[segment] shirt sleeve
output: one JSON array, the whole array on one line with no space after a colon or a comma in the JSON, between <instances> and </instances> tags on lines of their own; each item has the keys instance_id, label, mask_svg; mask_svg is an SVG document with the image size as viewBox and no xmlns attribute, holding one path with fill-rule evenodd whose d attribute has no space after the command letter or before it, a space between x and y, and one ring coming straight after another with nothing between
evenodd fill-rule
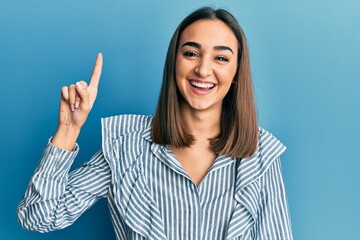
<instances>
[{"instance_id":1,"label":"shirt sleeve","mask_svg":"<svg viewBox=\"0 0 360 240\"><path fill-rule=\"evenodd\" d=\"M257 239L261 240L266 239L287 240L291 240L293 239L290 216L288 206L284 183L282 175L280 160L278 157L271 165L267 171L264 175L262 182L261 200L259 213L258 230L258 237Z\"/></svg>"},{"instance_id":2,"label":"shirt sleeve","mask_svg":"<svg viewBox=\"0 0 360 240\"><path fill-rule=\"evenodd\" d=\"M73 151L69 151L55 147L49 140L42 157L33 175L23 198L20 202L17 210L17 214L19 222L23 228L34 231L45 232L64 228L70 225L86 210L98 200L107 195L111 178L111 174L109 166L104 157L102 150L100 150L87 162L77 169L69 173L70 168L79 150L78 144Z\"/></svg>"}]
</instances>

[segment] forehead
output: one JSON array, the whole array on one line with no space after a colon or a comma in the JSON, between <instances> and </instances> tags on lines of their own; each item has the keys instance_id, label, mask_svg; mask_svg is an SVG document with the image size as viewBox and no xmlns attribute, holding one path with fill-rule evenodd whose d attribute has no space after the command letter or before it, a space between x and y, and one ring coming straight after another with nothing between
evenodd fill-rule
<instances>
[{"instance_id":1,"label":"forehead","mask_svg":"<svg viewBox=\"0 0 360 240\"><path fill-rule=\"evenodd\" d=\"M205 19L207 20L200 20L196 21L185 28L182 33L180 37L180 44L190 41L198 42L202 45L211 47L216 46L221 46L219 45L227 46L237 49L237 40L235 35L231 29L223 22L217 19L211 20Z\"/></svg>"}]
</instances>

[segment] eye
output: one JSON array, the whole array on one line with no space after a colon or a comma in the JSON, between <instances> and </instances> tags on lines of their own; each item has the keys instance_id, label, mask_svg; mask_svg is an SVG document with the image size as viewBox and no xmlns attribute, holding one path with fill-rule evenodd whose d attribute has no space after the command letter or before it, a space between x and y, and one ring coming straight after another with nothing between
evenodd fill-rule
<instances>
[{"instance_id":1,"label":"eye","mask_svg":"<svg viewBox=\"0 0 360 240\"><path fill-rule=\"evenodd\" d=\"M199 57L199 54L193 51L185 51L183 54L183 56L191 58L195 58Z\"/></svg>"},{"instance_id":2,"label":"eye","mask_svg":"<svg viewBox=\"0 0 360 240\"><path fill-rule=\"evenodd\" d=\"M223 56L220 56L216 57L216 60L223 62L229 62L229 59L227 57Z\"/></svg>"}]
</instances>

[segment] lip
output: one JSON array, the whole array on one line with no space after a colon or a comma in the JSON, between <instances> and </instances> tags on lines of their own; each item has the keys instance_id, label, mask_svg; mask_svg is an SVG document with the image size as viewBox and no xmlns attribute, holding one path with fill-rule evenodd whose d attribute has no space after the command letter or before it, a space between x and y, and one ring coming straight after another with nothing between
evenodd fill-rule
<instances>
[{"instance_id":1,"label":"lip","mask_svg":"<svg viewBox=\"0 0 360 240\"><path fill-rule=\"evenodd\" d=\"M196 79L189 79L188 81L190 88L194 94L201 95L201 96L206 95L212 92L217 85L217 84L208 81L204 81ZM192 83L195 83L207 85L213 85L213 87L209 88L201 88L197 87Z\"/></svg>"}]
</instances>

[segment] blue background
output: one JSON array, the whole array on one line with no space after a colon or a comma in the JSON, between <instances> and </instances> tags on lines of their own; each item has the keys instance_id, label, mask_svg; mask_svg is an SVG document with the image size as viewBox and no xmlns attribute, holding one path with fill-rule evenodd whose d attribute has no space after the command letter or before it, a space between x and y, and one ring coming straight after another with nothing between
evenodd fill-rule
<instances>
[{"instance_id":1,"label":"blue background","mask_svg":"<svg viewBox=\"0 0 360 240\"><path fill-rule=\"evenodd\" d=\"M1 113L0 136L1 183L0 212L0 239L115 239L105 198L88 211L69 228L45 234L30 232L22 229L17 222L16 209L48 139L56 129L59 98L61 86L70 84L82 79L89 80L96 53L102 52L104 56L104 67L97 101L78 140L81 150L73 168L87 160L101 145L100 117L124 113L150 114L154 113L162 77L163 65L169 40L178 23L190 12L200 6L210 5L229 9L238 19L248 37L260 124L284 142L289 150L281 157L290 208L295 239L359 239L360 158L357 153L360 146L359 128L360 116L359 72L360 54L360 1L352 0L252 1L248 0L220 1L173 1L68 0L56 1L34 0L30 1L0 0L0 107Z\"/></svg>"}]
</instances>

